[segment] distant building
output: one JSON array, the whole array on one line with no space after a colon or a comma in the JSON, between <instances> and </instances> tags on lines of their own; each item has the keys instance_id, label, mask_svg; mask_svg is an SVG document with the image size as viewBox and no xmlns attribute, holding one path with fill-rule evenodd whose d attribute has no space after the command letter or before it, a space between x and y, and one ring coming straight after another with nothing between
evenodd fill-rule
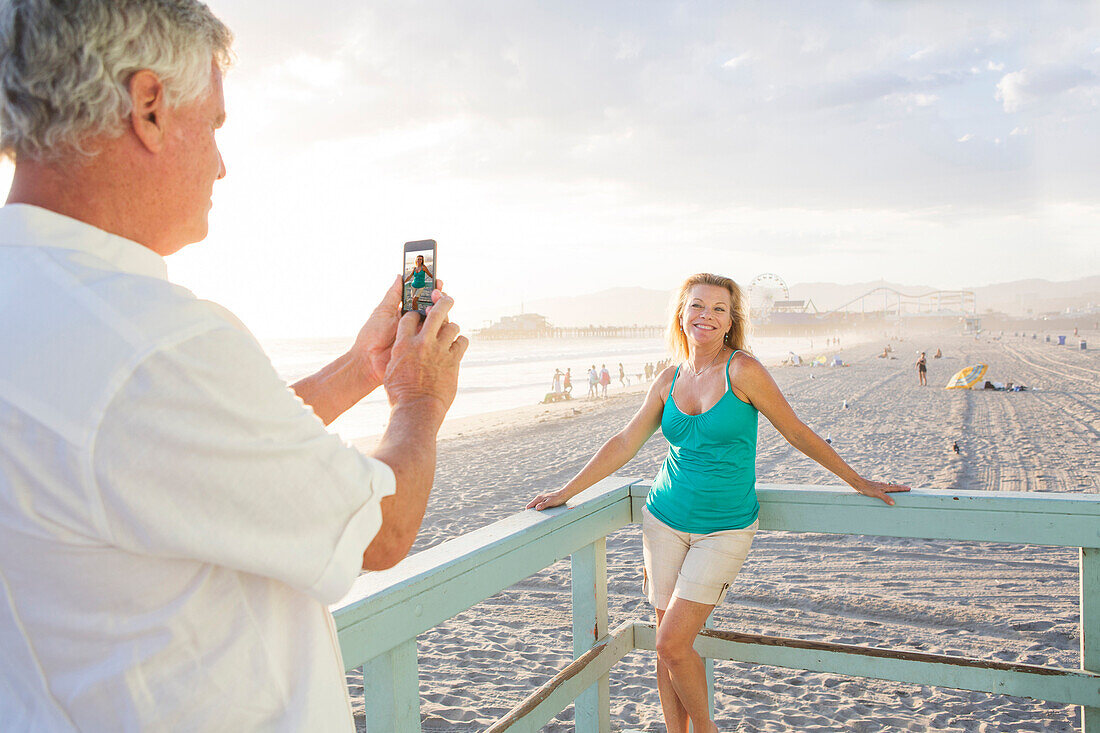
<instances>
[{"instance_id":1,"label":"distant building","mask_svg":"<svg viewBox=\"0 0 1100 733\"><path fill-rule=\"evenodd\" d=\"M526 313L513 316L505 316L489 326L476 332L478 336L494 338L536 337L551 335L553 327L545 316L533 313Z\"/></svg>"}]
</instances>

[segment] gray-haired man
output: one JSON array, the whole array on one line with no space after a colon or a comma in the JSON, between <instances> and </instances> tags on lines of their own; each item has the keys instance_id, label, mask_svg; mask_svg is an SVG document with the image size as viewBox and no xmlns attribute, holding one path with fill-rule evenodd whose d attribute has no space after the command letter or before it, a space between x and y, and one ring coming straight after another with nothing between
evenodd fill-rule
<instances>
[{"instance_id":1,"label":"gray-haired man","mask_svg":"<svg viewBox=\"0 0 1100 733\"><path fill-rule=\"evenodd\" d=\"M5 731L138 730L353 730L339 650L327 604L342 597L361 568L388 568L407 554L422 518L434 472L436 431L455 394L458 365L468 343L446 318L453 301L435 291L435 306L422 325L415 313L399 320L400 280L396 280L345 356L287 390L250 334L230 313L167 281L163 257L206 235L212 185L226 173L214 136L225 117L221 81L231 35L205 6L193 0L14 0L0 5L0 146L17 164L7 207L0 209L0 637L0 728ZM389 428L373 457L362 456L323 429L326 424L382 383L393 405Z\"/></svg>"}]
</instances>

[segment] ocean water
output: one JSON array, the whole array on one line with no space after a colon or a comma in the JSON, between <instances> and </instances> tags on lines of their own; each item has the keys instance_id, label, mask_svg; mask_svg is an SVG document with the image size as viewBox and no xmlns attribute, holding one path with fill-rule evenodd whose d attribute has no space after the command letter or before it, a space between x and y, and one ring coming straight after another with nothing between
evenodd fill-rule
<instances>
[{"instance_id":1,"label":"ocean water","mask_svg":"<svg viewBox=\"0 0 1100 733\"><path fill-rule=\"evenodd\" d=\"M646 363L668 358L663 340L658 338L563 338L559 339L473 340L463 360L456 399L447 417L451 419L539 403L551 389L554 370L572 368L573 394L578 399L587 395L587 369L594 364L598 370L605 363L612 375L611 394L621 388L618 376L618 364L622 362L630 383L635 384ZM318 338L262 340L262 344L280 376L290 383L316 371L349 348L350 339ZM381 433L384 429L389 415L389 407L384 390L379 388L329 426L347 441ZM791 351L805 355L811 348L810 338L759 338L750 343L753 353L766 364L778 362ZM824 340L818 337L816 345L820 351Z\"/></svg>"}]
</instances>

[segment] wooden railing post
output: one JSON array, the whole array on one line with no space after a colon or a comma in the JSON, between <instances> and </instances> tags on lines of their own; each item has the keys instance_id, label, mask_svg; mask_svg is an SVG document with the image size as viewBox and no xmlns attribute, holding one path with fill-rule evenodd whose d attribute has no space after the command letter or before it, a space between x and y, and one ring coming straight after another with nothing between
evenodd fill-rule
<instances>
[{"instance_id":1,"label":"wooden railing post","mask_svg":"<svg viewBox=\"0 0 1100 733\"><path fill-rule=\"evenodd\" d=\"M363 665L363 679L365 699L365 715L368 733L417 733L421 732L419 688L416 641L415 637L370 660Z\"/></svg>"},{"instance_id":2,"label":"wooden railing post","mask_svg":"<svg viewBox=\"0 0 1100 733\"><path fill-rule=\"evenodd\" d=\"M573 650L575 660L593 647L597 641L608 634L606 552L606 540L602 537L573 553L571 560ZM610 704L609 675L604 675L593 685L578 696L575 701L575 729L577 733L610 733Z\"/></svg>"},{"instance_id":3,"label":"wooden railing post","mask_svg":"<svg viewBox=\"0 0 1100 733\"><path fill-rule=\"evenodd\" d=\"M1100 674L1100 548L1089 548L1083 547L1080 551L1079 571L1080 575L1080 613L1081 669ZM1082 706L1082 733L1100 733L1100 707Z\"/></svg>"}]
</instances>

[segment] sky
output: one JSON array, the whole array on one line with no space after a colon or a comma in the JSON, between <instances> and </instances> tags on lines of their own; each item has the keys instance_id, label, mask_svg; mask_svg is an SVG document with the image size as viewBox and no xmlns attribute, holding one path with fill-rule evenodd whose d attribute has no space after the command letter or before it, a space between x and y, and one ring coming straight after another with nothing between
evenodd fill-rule
<instances>
[{"instance_id":1,"label":"sky","mask_svg":"<svg viewBox=\"0 0 1100 733\"><path fill-rule=\"evenodd\" d=\"M484 2L209 0L210 7L234 30L236 61L224 80L228 119L218 138L229 175L216 185L208 238L168 258L172 279L234 310L260 336L353 334L399 269L402 242L431 237L439 242L439 273L456 302L455 319L477 329L490 317L519 312L525 301L624 286L671 289L688 273L712 270L745 282L761 272L778 272L787 283L889 281L953 289L1034 277L1061 281L1100 273L1100 4L1089 2L561 2Z\"/></svg>"}]
</instances>

